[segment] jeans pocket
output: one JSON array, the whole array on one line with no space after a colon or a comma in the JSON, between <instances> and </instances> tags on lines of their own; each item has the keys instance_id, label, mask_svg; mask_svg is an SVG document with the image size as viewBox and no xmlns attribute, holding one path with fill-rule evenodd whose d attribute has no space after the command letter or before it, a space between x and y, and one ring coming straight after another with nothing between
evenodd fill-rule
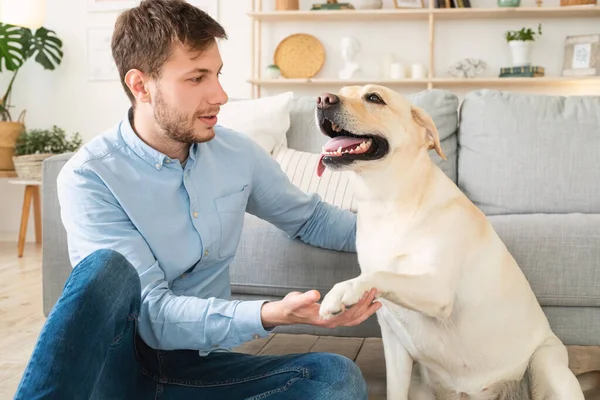
<instances>
[{"instance_id":1,"label":"jeans pocket","mask_svg":"<svg viewBox=\"0 0 600 400\"><path fill-rule=\"evenodd\" d=\"M220 231L219 258L225 258L230 257L234 255L236 251L240 241L248 197L248 186L246 185L240 191L223 196L215 200L215 204L219 219Z\"/></svg>"}]
</instances>

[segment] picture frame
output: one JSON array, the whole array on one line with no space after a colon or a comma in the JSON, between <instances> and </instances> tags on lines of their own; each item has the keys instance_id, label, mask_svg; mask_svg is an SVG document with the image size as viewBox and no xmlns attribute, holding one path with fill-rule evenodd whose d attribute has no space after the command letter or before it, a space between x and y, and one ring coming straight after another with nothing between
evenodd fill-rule
<instances>
[{"instance_id":1,"label":"picture frame","mask_svg":"<svg viewBox=\"0 0 600 400\"><path fill-rule=\"evenodd\" d=\"M394 0L394 7L397 9L407 9L424 8L425 6L424 4L424 0Z\"/></svg>"},{"instance_id":2,"label":"picture frame","mask_svg":"<svg viewBox=\"0 0 600 400\"><path fill-rule=\"evenodd\" d=\"M87 0L87 8L88 12L99 12L124 11L128 9L137 6L141 0Z\"/></svg>"},{"instance_id":3,"label":"picture frame","mask_svg":"<svg viewBox=\"0 0 600 400\"><path fill-rule=\"evenodd\" d=\"M595 34L575 35L565 37L563 67L562 76L569 77L600 76L600 33Z\"/></svg>"}]
</instances>

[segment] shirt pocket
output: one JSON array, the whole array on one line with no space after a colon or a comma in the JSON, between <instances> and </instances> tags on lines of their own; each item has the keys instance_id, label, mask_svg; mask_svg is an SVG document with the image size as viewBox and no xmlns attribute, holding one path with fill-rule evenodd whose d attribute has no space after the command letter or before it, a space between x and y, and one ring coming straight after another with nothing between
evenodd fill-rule
<instances>
[{"instance_id":1,"label":"shirt pocket","mask_svg":"<svg viewBox=\"0 0 600 400\"><path fill-rule=\"evenodd\" d=\"M226 195L216 199L215 204L219 219L220 229L219 257L224 258L234 256L240 241L248 197L248 187L246 184L241 191Z\"/></svg>"}]
</instances>

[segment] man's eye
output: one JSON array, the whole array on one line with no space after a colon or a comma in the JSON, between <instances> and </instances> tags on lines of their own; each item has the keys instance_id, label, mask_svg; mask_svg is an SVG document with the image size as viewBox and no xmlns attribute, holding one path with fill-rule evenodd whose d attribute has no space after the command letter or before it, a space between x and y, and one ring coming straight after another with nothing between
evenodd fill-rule
<instances>
[{"instance_id":1,"label":"man's eye","mask_svg":"<svg viewBox=\"0 0 600 400\"><path fill-rule=\"evenodd\" d=\"M200 82L202 80L202 76L198 76L200 77L196 77L190 78L190 80L191 82L196 83Z\"/></svg>"}]
</instances>

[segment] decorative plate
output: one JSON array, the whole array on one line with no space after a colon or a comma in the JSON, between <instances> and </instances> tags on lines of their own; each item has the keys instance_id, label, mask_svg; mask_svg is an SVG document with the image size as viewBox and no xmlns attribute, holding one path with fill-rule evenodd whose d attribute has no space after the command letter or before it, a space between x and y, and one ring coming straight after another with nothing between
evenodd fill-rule
<instances>
[{"instance_id":1,"label":"decorative plate","mask_svg":"<svg viewBox=\"0 0 600 400\"><path fill-rule=\"evenodd\" d=\"M322 44L316 37L306 34L294 34L287 37L280 42L277 47L274 54L274 63L281 69L281 75L287 78L312 78L320 71L325 61L325 50Z\"/></svg>"}]
</instances>

